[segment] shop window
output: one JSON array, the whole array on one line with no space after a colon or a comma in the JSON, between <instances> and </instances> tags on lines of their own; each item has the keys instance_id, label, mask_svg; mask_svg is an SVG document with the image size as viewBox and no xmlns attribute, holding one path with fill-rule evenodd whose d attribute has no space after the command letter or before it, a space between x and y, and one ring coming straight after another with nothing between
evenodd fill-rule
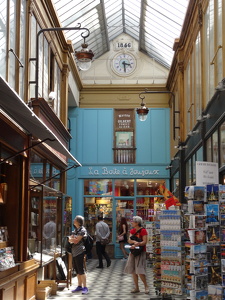
<instances>
[{"instance_id":1,"label":"shop window","mask_svg":"<svg viewBox=\"0 0 225 300\"><path fill-rule=\"evenodd\" d=\"M111 234L112 235L112 198L110 197L85 197L84 200L84 209L85 225L90 235L93 236L95 235L95 226L98 221L98 216L103 216L104 220L109 226ZM111 235L110 238L112 241L112 237Z\"/></svg>"},{"instance_id":2,"label":"shop window","mask_svg":"<svg viewBox=\"0 0 225 300\"><path fill-rule=\"evenodd\" d=\"M114 163L121 164L126 164L135 163L136 160L135 155L135 129L134 131L135 125L134 110L132 109L115 109L114 112Z\"/></svg>"},{"instance_id":3,"label":"shop window","mask_svg":"<svg viewBox=\"0 0 225 300\"><path fill-rule=\"evenodd\" d=\"M21 176L21 172L22 167L21 158L15 155L16 153L12 152L8 149L4 149L1 144L0 149L0 157L1 161L0 168L0 229L0 247L3 248L9 247L8 250L13 251L14 255L15 261L21 260L20 252L21 246L20 242L24 236L22 232L14 229L16 228L20 228L23 221L21 218L21 208L24 204L23 200L21 196L21 187L22 181ZM8 249L2 249L3 252ZM10 262L9 261L9 266L12 266Z\"/></svg>"},{"instance_id":4,"label":"shop window","mask_svg":"<svg viewBox=\"0 0 225 300\"><path fill-rule=\"evenodd\" d=\"M71 223L71 218L66 215L65 211L69 213L71 212L71 208L68 201L63 205L63 194L52 189L42 185L36 186L35 181L31 187L30 185L30 208L29 235L28 246L30 254L30 257L34 257L34 258L42 263L47 262L52 260L52 253L62 253L62 242L63 238L62 234L66 233L70 233ZM68 217L66 219L62 219L62 213L64 213L64 217ZM70 225L67 223L70 222Z\"/></svg>"},{"instance_id":5,"label":"shop window","mask_svg":"<svg viewBox=\"0 0 225 300\"><path fill-rule=\"evenodd\" d=\"M163 179L161 181L142 179L137 179L137 189L136 210L136 214L141 217L145 221L153 221L156 209L156 204L158 204L162 202L162 200L161 202L162 197L157 197L159 193L158 191L159 189L159 185L164 183ZM142 197L139 196L142 195Z\"/></svg>"},{"instance_id":6,"label":"shop window","mask_svg":"<svg viewBox=\"0 0 225 300\"><path fill-rule=\"evenodd\" d=\"M84 180L84 195L111 195L112 193L112 180L104 179L100 180L94 179L86 180Z\"/></svg>"},{"instance_id":7,"label":"shop window","mask_svg":"<svg viewBox=\"0 0 225 300\"><path fill-rule=\"evenodd\" d=\"M212 156L213 160L211 161L216 162L218 162L218 132L216 132L218 131L214 132L212 136L213 150L213 158Z\"/></svg>"},{"instance_id":8,"label":"shop window","mask_svg":"<svg viewBox=\"0 0 225 300\"><path fill-rule=\"evenodd\" d=\"M115 188L114 193L116 197L125 196L134 196L134 180L124 180L120 179L122 180L115 180Z\"/></svg>"},{"instance_id":9,"label":"shop window","mask_svg":"<svg viewBox=\"0 0 225 300\"><path fill-rule=\"evenodd\" d=\"M61 179L60 170L52 165L52 164L45 159L43 158L33 151L32 152L31 156L30 173L30 178L33 180L37 181L38 183L42 183L56 190L61 190Z\"/></svg>"},{"instance_id":10,"label":"shop window","mask_svg":"<svg viewBox=\"0 0 225 300\"><path fill-rule=\"evenodd\" d=\"M212 161L212 139L211 137L207 139L206 144L206 149L207 161L210 162Z\"/></svg>"},{"instance_id":11,"label":"shop window","mask_svg":"<svg viewBox=\"0 0 225 300\"><path fill-rule=\"evenodd\" d=\"M132 228L132 221L134 213L134 201L132 200L126 200L118 199L120 200L116 200L116 238L120 233L120 222L122 217L125 217L128 225L128 230L129 232ZM117 241L118 243L118 240Z\"/></svg>"}]
</instances>

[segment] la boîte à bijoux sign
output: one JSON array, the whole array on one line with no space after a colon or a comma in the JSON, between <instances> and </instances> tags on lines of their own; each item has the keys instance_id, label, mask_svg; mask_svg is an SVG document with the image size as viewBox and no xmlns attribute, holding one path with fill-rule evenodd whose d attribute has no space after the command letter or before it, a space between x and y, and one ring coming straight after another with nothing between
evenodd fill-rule
<instances>
[{"instance_id":1,"label":"la bo\u00eete \u00e0 bijoux sign","mask_svg":"<svg viewBox=\"0 0 225 300\"><path fill-rule=\"evenodd\" d=\"M218 163L211 162L197 161L196 162L196 185L199 186L203 186L209 184L218 184Z\"/></svg>"}]
</instances>

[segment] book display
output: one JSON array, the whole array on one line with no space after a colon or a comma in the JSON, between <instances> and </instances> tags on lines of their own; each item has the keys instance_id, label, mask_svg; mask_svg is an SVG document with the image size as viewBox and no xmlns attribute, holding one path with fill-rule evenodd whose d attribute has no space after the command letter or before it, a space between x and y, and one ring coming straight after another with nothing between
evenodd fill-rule
<instances>
[{"instance_id":1,"label":"book display","mask_svg":"<svg viewBox=\"0 0 225 300\"><path fill-rule=\"evenodd\" d=\"M184 273L183 261L182 248L182 239L183 233L182 226L181 211L177 209L175 210L162 210L160 217L160 234L161 256L161 295L182 295L184 287L183 277Z\"/></svg>"}]
</instances>

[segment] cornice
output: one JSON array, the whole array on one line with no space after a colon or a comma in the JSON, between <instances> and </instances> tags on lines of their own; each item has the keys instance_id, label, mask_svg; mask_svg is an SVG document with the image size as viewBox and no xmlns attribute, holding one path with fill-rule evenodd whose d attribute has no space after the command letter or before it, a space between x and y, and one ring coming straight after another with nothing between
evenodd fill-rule
<instances>
[{"instance_id":1,"label":"cornice","mask_svg":"<svg viewBox=\"0 0 225 300\"><path fill-rule=\"evenodd\" d=\"M123 93L129 94L132 93L138 93L142 92L146 90L151 91L167 91L167 89L165 85L150 85L152 86L146 85L83 85L83 87L81 91L81 93L87 93L85 94L94 93L116 93L114 94Z\"/></svg>"}]
</instances>

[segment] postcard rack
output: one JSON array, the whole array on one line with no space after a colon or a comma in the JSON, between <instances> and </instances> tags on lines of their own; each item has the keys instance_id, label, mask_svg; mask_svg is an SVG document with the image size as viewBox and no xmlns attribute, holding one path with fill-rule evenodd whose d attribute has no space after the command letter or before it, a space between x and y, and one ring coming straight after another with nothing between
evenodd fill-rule
<instances>
[{"instance_id":1,"label":"postcard rack","mask_svg":"<svg viewBox=\"0 0 225 300\"><path fill-rule=\"evenodd\" d=\"M174 210L162 210L160 217L160 234L161 256L161 295L177 295L181 296L183 294L184 284L184 276L183 257L182 252L183 234L181 212L178 208Z\"/></svg>"},{"instance_id":2,"label":"postcard rack","mask_svg":"<svg viewBox=\"0 0 225 300\"><path fill-rule=\"evenodd\" d=\"M197 186L189 186L185 188L185 194L188 204L184 222L186 231L185 253L186 253L185 265L186 273L186 292L188 296L188 299L194 300L203 299L214 299L213 297L217 297L216 299L225 299L222 296L224 283L223 282L223 270L225 272L223 257L225 257L225 229L225 202L223 198L225 194L225 186L215 185Z\"/></svg>"}]
</instances>

